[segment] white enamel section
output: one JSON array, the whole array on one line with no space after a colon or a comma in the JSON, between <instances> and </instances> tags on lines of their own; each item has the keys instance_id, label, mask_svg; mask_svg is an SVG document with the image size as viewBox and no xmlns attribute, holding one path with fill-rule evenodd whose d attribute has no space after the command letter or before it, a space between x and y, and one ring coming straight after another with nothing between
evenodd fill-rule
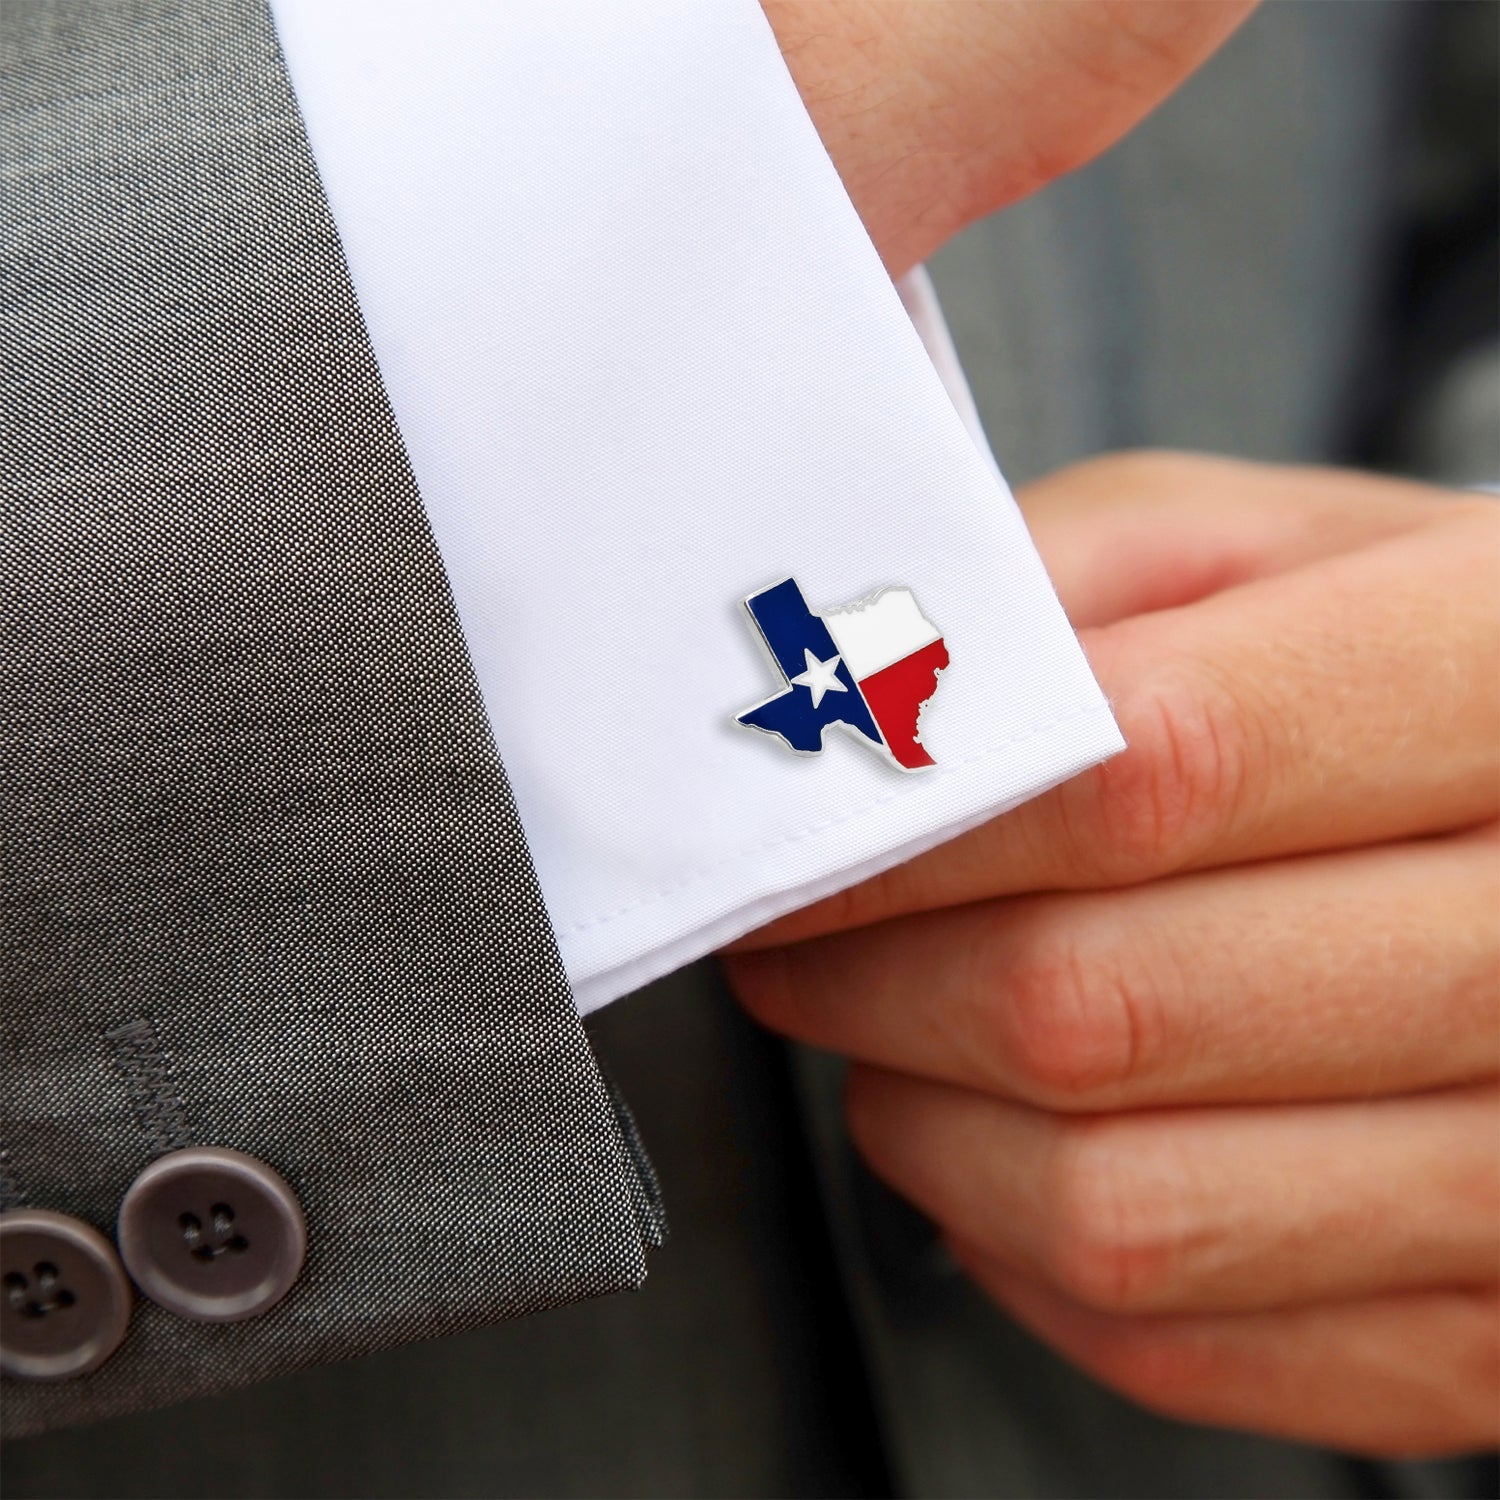
<instances>
[{"instance_id":1,"label":"white enamel section","mask_svg":"<svg viewBox=\"0 0 1500 1500\"><path fill-rule=\"evenodd\" d=\"M888 588L871 598L845 608L823 612L823 619L854 679L860 681L940 638L942 632L923 615L911 590L903 588Z\"/></svg>"}]
</instances>

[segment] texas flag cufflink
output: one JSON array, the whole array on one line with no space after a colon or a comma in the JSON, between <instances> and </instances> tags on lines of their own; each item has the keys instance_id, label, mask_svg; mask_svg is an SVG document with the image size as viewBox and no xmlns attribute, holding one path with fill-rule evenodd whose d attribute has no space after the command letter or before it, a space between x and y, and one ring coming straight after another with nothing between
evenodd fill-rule
<instances>
[{"instance_id":1,"label":"texas flag cufflink","mask_svg":"<svg viewBox=\"0 0 1500 1500\"><path fill-rule=\"evenodd\" d=\"M736 716L737 724L778 736L798 754L818 754L823 748L823 729L840 723L903 771L919 771L935 765L921 741L919 722L922 710L935 693L938 677L950 660L941 632L923 615L909 588L884 588L870 598L820 614L811 611L796 581L789 577L744 599L744 604L787 686Z\"/></svg>"}]
</instances>

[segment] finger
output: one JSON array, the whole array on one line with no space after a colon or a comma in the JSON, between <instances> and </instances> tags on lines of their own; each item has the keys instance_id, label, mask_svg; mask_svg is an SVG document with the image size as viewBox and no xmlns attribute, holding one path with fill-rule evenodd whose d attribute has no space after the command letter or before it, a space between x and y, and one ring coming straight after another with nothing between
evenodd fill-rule
<instances>
[{"instance_id":1,"label":"finger","mask_svg":"<svg viewBox=\"0 0 1500 1500\"><path fill-rule=\"evenodd\" d=\"M1332 1105L1173 1111L1079 1118L1061 1117L906 1076L860 1068L850 1074L849 1115L853 1136L874 1170L956 1238L1092 1307L1111 1312L1237 1311L1291 1305L1397 1289L1494 1281L1500 1246L1500 1136L1493 1088Z\"/></svg>"},{"instance_id":2,"label":"finger","mask_svg":"<svg viewBox=\"0 0 1500 1500\"><path fill-rule=\"evenodd\" d=\"M1083 1307L1043 1284L1020 1276L967 1247L953 1248L982 1287L1032 1332L1100 1380L1155 1411L1179 1419L1247 1430L1377 1456L1416 1458L1492 1447L1497 1439L1497 1346L1500 1342L1500 1302L1492 1290L1444 1289L1250 1314L1171 1317L1112 1316Z\"/></svg>"},{"instance_id":3,"label":"finger","mask_svg":"<svg viewBox=\"0 0 1500 1500\"><path fill-rule=\"evenodd\" d=\"M966 224L1082 165L1125 133L1221 43L1250 9L1252 1L1114 0L996 5L965 0L916 5L887 0L812 5L803 0L763 0L763 7L809 113L872 239L894 276L918 263Z\"/></svg>"},{"instance_id":4,"label":"finger","mask_svg":"<svg viewBox=\"0 0 1500 1500\"><path fill-rule=\"evenodd\" d=\"M1428 523L1459 496L1427 485L1345 471L1278 466L1180 453L1142 452L1104 457L1075 465L1026 486L1017 497L1060 599L1076 629L1096 627L1142 613L1181 606L1242 583L1361 548Z\"/></svg>"},{"instance_id":5,"label":"finger","mask_svg":"<svg viewBox=\"0 0 1500 1500\"><path fill-rule=\"evenodd\" d=\"M1500 553L1500 508L1479 501L1446 508L1440 522L1323 564L1246 584L1183 608L1139 616L1087 635L1087 646L1130 748L1115 759L945 845L769 926L737 946L757 947L865 924L900 914L1022 892L1117 887L1177 872L1443 832L1490 821L1500 807L1495 748L1500 741L1500 627L1493 584Z\"/></svg>"},{"instance_id":6,"label":"finger","mask_svg":"<svg viewBox=\"0 0 1500 1500\"><path fill-rule=\"evenodd\" d=\"M999 900L900 918L870 928L729 958L725 968L735 991L758 1020L799 1040L872 1064L1064 1111L1094 1111L1185 1104L1323 1099L1409 1092L1493 1076L1500 1049L1500 866L1494 827L1479 833L1177 877L1122 891Z\"/></svg>"}]
</instances>

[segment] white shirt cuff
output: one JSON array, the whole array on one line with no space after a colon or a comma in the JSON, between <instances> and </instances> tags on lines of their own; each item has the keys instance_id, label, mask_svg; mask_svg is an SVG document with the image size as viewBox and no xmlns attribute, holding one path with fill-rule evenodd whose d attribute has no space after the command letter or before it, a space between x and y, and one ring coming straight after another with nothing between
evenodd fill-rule
<instances>
[{"instance_id":1,"label":"white shirt cuff","mask_svg":"<svg viewBox=\"0 0 1500 1500\"><path fill-rule=\"evenodd\" d=\"M279 33L377 357L446 566L482 692L580 1007L588 1011L776 916L888 867L1040 792L1120 749L1122 742L978 429L936 308L922 278L907 283L908 317L822 147L755 0L427 0L272 0ZM758 645L743 599L790 575L818 614L900 586L941 632L951 661L920 721L932 769L905 775L860 737L836 733L811 757L735 722L736 715L786 686Z\"/></svg>"}]
</instances>

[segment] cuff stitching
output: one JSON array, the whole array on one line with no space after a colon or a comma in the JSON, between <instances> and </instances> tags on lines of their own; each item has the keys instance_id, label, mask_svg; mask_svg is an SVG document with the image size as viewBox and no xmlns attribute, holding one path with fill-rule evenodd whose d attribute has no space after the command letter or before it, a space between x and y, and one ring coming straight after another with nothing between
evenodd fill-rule
<instances>
[{"instance_id":1,"label":"cuff stitching","mask_svg":"<svg viewBox=\"0 0 1500 1500\"><path fill-rule=\"evenodd\" d=\"M894 790L838 815L798 829L777 834L729 853L707 865L694 868L678 879L614 910L572 924L564 930L570 935L597 928L676 893L730 864L780 845L794 843L855 820L906 795L903 790ZM1062 713L972 754L959 761L937 767L937 776L951 775L974 763L1050 732L1061 725L1102 713L1108 715L1110 710L1108 702L1098 701Z\"/></svg>"}]
</instances>

